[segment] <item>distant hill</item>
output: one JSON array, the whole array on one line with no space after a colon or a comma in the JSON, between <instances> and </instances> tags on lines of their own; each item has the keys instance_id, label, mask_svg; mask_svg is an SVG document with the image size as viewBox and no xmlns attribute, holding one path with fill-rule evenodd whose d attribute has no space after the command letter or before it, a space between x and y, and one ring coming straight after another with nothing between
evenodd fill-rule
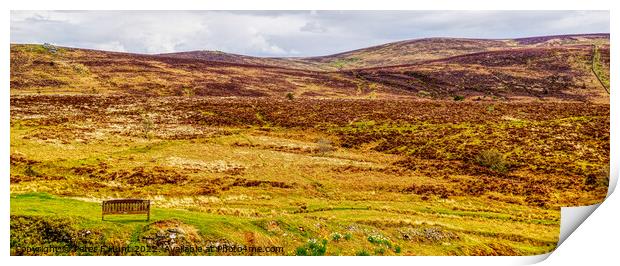
<instances>
[{"instance_id":1,"label":"distant hill","mask_svg":"<svg viewBox=\"0 0 620 266\"><path fill-rule=\"evenodd\" d=\"M257 57L228 53L217 51L190 51L188 52L158 54L158 56L175 58L179 58L210 61L217 62L222 62L239 64L256 65L276 66L279 67L318 71L325 70L336 70L327 66L325 66L321 63L301 58L269 58Z\"/></svg>"},{"instance_id":2,"label":"distant hill","mask_svg":"<svg viewBox=\"0 0 620 266\"><path fill-rule=\"evenodd\" d=\"M609 44L609 34L578 34L576 35L564 35L532 37L515 39L475 39L453 38L430 38L400 41L326 56L294 58L265 58L231 54L215 51L196 51L162 54L162 56L205 60L212 61L276 66L312 70L325 70L329 71L411 64L428 60L433 60L472 53L511 49L557 46L565 46L597 44Z\"/></svg>"},{"instance_id":3,"label":"distant hill","mask_svg":"<svg viewBox=\"0 0 620 266\"><path fill-rule=\"evenodd\" d=\"M210 51L197 51L167 54L147 55L37 45L11 44L11 94L82 94L86 93L161 96L188 96L283 97L290 92L296 97L376 98L411 97L423 99L451 99L456 96L464 96L465 100L536 99L608 102L609 62L609 34L584 34L576 35L547 36L505 40L462 39L458 38L433 38L396 42L327 56L303 58L264 58Z\"/></svg>"}]
</instances>

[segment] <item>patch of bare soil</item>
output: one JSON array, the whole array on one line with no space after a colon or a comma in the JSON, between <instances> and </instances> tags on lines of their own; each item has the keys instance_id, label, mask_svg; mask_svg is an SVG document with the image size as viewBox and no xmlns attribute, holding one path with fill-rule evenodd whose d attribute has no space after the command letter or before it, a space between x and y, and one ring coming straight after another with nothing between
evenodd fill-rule
<instances>
[{"instance_id":1,"label":"patch of bare soil","mask_svg":"<svg viewBox=\"0 0 620 266\"><path fill-rule=\"evenodd\" d=\"M189 170L197 170L206 171L214 173L224 173L232 175L238 175L242 174L246 167L238 163L223 160L205 161L195 159L191 159L178 157L169 157L167 160L167 164L174 167L178 167Z\"/></svg>"},{"instance_id":2,"label":"patch of bare soil","mask_svg":"<svg viewBox=\"0 0 620 266\"><path fill-rule=\"evenodd\" d=\"M130 170L122 170L114 172L107 176L107 179L111 181L117 181L138 186L143 186L167 184L183 184L187 182L188 178L187 176L176 171L161 167L154 167L150 169L142 167L137 167Z\"/></svg>"},{"instance_id":3,"label":"patch of bare soil","mask_svg":"<svg viewBox=\"0 0 620 266\"><path fill-rule=\"evenodd\" d=\"M283 188L287 189L289 188L293 188L298 185L295 183L289 183L277 181L256 180L252 180L236 177L228 176L223 178L218 178L212 179L208 181L199 189L198 194L203 195L212 195L217 194L222 191L226 191L231 189L233 187L260 187Z\"/></svg>"},{"instance_id":4,"label":"patch of bare soil","mask_svg":"<svg viewBox=\"0 0 620 266\"><path fill-rule=\"evenodd\" d=\"M452 240L457 240L460 238L457 234L447 230L439 226L433 226L429 227L409 228L402 229L399 231L402 239L409 241L422 242L448 242Z\"/></svg>"}]
</instances>

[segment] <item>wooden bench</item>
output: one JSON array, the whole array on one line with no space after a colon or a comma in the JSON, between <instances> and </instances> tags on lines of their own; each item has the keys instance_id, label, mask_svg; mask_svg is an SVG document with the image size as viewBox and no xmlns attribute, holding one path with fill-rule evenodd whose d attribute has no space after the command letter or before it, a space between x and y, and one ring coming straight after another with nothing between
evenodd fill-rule
<instances>
[{"instance_id":1,"label":"wooden bench","mask_svg":"<svg viewBox=\"0 0 620 266\"><path fill-rule=\"evenodd\" d=\"M102 202L102 222L104 219L104 215L109 214L147 214L147 221L151 220L150 219L150 200L138 199L117 199L113 200L107 200Z\"/></svg>"}]
</instances>

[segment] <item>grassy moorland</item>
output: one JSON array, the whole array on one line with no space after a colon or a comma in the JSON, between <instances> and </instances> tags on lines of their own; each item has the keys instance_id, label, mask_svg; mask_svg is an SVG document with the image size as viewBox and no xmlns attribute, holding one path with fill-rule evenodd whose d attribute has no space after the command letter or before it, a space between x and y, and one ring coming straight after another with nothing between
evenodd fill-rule
<instances>
[{"instance_id":1,"label":"grassy moorland","mask_svg":"<svg viewBox=\"0 0 620 266\"><path fill-rule=\"evenodd\" d=\"M11 253L17 255L41 255L19 247L78 245L152 247L125 252L114 250L47 252L51 255L95 254L278 255L532 255L553 251L559 235L560 207L597 204L606 196L609 159L609 97L594 74L609 65L599 37L594 48L579 37L562 43L563 38L521 39L526 51L479 51L453 56L457 51L436 51L433 56L450 56L427 63L331 72L222 62L191 58L123 54L64 48L52 52L44 46L13 44L11 52ZM101 222L100 202L106 198L151 198L154 208L148 222L141 216L112 216ZM170 249L183 246L224 245L234 246L284 247L283 252L199 253ZM314 59L315 64L334 64ZM560 44L554 49L542 44ZM551 60L555 55L567 60Z\"/></svg>"}]
</instances>

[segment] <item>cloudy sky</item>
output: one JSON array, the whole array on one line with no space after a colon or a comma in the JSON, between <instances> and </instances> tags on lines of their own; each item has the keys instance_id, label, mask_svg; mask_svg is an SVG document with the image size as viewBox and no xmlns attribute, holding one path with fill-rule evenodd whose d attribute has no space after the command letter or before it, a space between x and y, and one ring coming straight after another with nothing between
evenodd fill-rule
<instances>
[{"instance_id":1,"label":"cloudy sky","mask_svg":"<svg viewBox=\"0 0 620 266\"><path fill-rule=\"evenodd\" d=\"M141 53L160 53L196 50L217 50L226 52L258 56L314 56L331 54L399 40L432 37L505 38L576 33L608 33L610 27L608 11L11 11L11 43L50 43L61 46Z\"/></svg>"}]
</instances>

